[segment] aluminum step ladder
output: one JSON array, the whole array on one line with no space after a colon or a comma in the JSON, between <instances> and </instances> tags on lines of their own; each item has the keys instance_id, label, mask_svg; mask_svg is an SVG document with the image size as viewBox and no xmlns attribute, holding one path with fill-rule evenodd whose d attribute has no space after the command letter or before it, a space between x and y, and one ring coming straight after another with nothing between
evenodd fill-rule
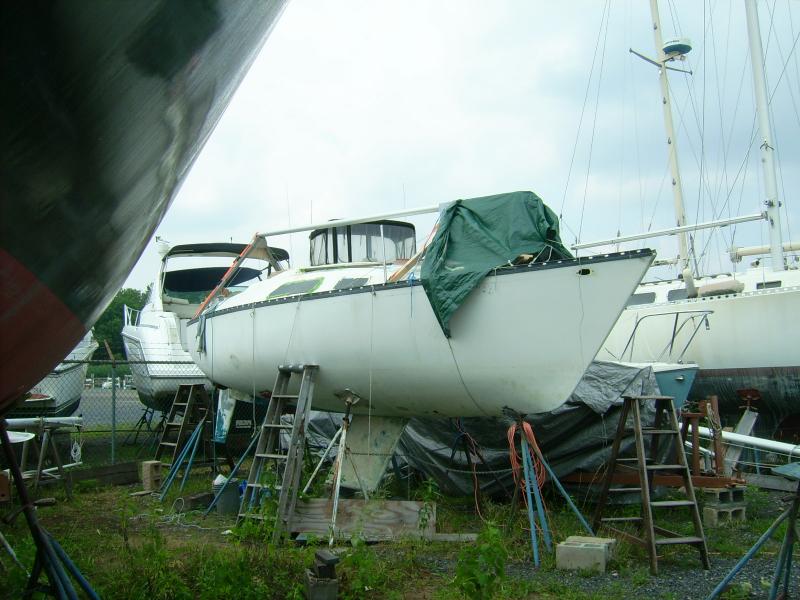
<instances>
[{"instance_id":1,"label":"aluminum step ladder","mask_svg":"<svg viewBox=\"0 0 800 600\"><path fill-rule=\"evenodd\" d=\"M213 425L213 412L212 401L203 384L179 385L167 417L164 422L163 428L154 460L161 460L165 462L162 457L169 458L168 464L173 464L191 434L203 418L207 416L202 434L202 441L207 460L213 456L211 433Z\"/></svg>"},{"instance_id":2,"label":"aluminum step ladder","mask_svg":"<svg viewBox=\"0 0 800 600\"><path fill-rule=\"evenodd\" d=\"M311 407L314 387L314 377L318 365L280 365L268 407L259 435L253 461L248 476L239 511L238 518L271 519L270 515L263 514L261 510L262 502L277 497L274 527L272 535L274 543L278 543L284 534L289 532L297 500L303 463L305 445L306 427ZM295 407L295 416L292 424L282 424L281 417L293 403ZM288 393L293 375L300 375L299 393L294 395ZM283 431L289 432L289 441L286 452L282 452L280 438Z\"/></svg>"},{"instance_id":3,"label":"aluminum step ladder","mask_svg":"<svg viewBox=\"0 0 800 600\"><path fill-rule=\"evenodd\" d=\"M709 570L710 564L705 536L672 398L661 396L625 396L624 402L605 477L595 512L593 526L596 531L601 527L631 542L644 546L649 552L651 574L658 575L657 547L665 545L685 544L693 546L699 551L703 568ZM688 536L659 527L654 522L654 513L661 509L688 508L693 523L694 535ZM641 497L641 515L637 517L602 517L610 493L639 493ZM654 473L679 475L683 479L684 500L652 501ZM616 469L633 469L638 475L639 487L610 488ZM618 458L622 439L632 431L626 428L628 415L632 415L636 454L634 459ZM651 427L643 427L641 418L642 404L649 401L655 401L655 418ZM619 529L615 524L632 523L639 525L640 537ZM645 446L645 436L650 436L650 452L648 457ZM668 456L669 464L659 462L661 456Z\"/></svg>"}]
</instances>

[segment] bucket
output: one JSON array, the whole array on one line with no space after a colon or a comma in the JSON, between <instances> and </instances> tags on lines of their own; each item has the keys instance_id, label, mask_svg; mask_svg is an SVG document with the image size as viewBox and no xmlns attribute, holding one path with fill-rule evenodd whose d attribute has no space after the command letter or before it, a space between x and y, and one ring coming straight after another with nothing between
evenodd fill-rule
<instances>
[{"instance_id":1,"label":"bucket","mask_svg":"<svg viewBox=\"0 0 800 600\"><path fill-rule=\"evenodd\" d=\"M238 513L240 503L239 492L239 487L235 478L225 488L217 501L216 506L217 513L221 515L229 515ZM215 495L218 494L225 482L211 486Z\"/></svg>"}]
</instances>

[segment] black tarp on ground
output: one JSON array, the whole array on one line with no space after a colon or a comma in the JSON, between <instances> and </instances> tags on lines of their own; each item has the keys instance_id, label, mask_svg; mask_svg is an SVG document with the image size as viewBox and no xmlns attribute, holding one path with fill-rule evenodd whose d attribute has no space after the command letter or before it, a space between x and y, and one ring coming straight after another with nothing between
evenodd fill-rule
<instances>
[{"instance_id":1,"label":"black tarp on ground","mask_svg":"<svg viewBox=\"0 0 800 600\"><path fill-rule=\"evenodd\" d=\"M650 367L640 369L611 362L594 361L589 367L570 398L556 410L527 417L546 459L559 478L578 470L595 471L608 459L618 423L623 395L651 395L659 393L657 382ZM434 479L442 491L451 495L472 494L473 484L468 462L458 439L460 434L453 419L412 419L401 438L398 450L409 464ZM505 418L471 418L461 420L462 428L475 439L490 470L500 472L493 475L479 473L487 468L477 464L478 478L483 493L491 494L503 493L501 481L509 489L514 489L510 468L507 431L512 420ZM650 423L654 416L654 409L651 402L642 413L644 423ZM632 437L623 442L623 449L631 447L634 441ZM453 445L461 451L452 453Z\"/></svg>"},{"instance_id":2,"label":"black tarp on ground","mask_svg":"<svg viewBox=\"0 0 800 600\"><path fill-rule=\"evenodd\" d=\"M551 412L528 417L543 453L556 474L561 477L578 470L595 471L608 459L618 423L623 395L651 395L660 393L651 368L638 368L611 362L594 361L589 367L571 396L562 406ZM444 493L451 495L470 495L473 487L471 470L459 441L460 434L455 419L414 419L410 420L398 444L396 457L433 479ZM462 429L474 437L488 466L477 465L478 479L483 492L491 495L503 492L503 486L513 489L506 434L512 420L505 418L470 418L461 420ZM341 423L341 414L315 412L311 415L308 432L310 445L322 451ZM651 404L642 413L645 424L650 422L655 414ZM623 443L623 449L630 447L634 441L630 438ZM493 474L480 473L488 468Z\"/></svg>"}]
</instances>

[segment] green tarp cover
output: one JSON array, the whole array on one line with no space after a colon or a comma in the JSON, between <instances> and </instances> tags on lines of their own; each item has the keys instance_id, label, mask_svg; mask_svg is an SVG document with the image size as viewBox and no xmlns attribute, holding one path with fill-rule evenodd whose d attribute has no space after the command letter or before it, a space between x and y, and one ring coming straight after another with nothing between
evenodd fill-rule
<instances>
[{"instance_id":1,"label":"green tarp cover","mask_svg":"<svg viewBox=\"0 0 800 600\"><path fill-rule=\"evenodd\" d=\"M449 321L460 305L485 276L495 268L509 264L522 254L532 254L536 256L545 251L541 258L548 260L573 257L560 240L557 216L533 192L514 192L510 193L457 201L442 212L438 230L426 252L421 271L422 284L445 335L450 336Z\"/></svg>"}]
</instances>

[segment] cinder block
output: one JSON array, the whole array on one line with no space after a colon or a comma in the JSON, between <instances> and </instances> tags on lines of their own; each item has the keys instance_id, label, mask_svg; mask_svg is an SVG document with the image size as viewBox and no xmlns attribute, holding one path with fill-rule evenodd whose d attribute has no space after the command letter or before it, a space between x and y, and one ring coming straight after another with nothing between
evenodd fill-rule
<instances>
[{"instance_id":1,"label":"cinder block","mask_svg":"<svg viewBox=\"0 0 800 600\"><path fill-rule=\"evenodd\" d=\"M717 527L722 524L734 521L742 521L746 519L746 508L744 503L729 503L725 504L706 505L703 509L703 522L705 527Z\"/></svg>"},{"instance_id":2,"label":"cinder block","mask_svg":"<svg viewBox=\"0 0 800 600\"><path fill-rule=\"evenodd\" d=\"M558 544L556 548L556 568L563 570L590 570L604 574L610 553L609 544L600 542L588 542L572 541L568 539Z\"/></svg>"},{"instance_id":3,"label":"cinder block","mask_svg":"<svg viewBox=\"0 0 800 600\"><path fill-rule=\"evenodd\" d=\"M338 579L329 579L317 578L311 570L306 570L305 583L306 598L309 600L336 600L338 596Z\"/></svg>"},{"instance_id":4,"label":"cinder block","mask_svg":"<svg viewBox=\"0 0 800 600\"><path fill-rule=\"evenodd\" d=\"M569 536L565 541L579 543L599 543L605 545L607 553L607 559L610 559L616 547L617 540L613 538L596 537L586 536Z\"/></svg>"},{"instance_id":5,"label":"cinder block","mask_svg":"<svg viewBox=\"0 0 800 600\"><path fill-rule=\"evenodd\" d=\"M745 500L745 494L746 486L735 486L723 488L701 488L701 491L707 504L723 505L733 503L743 503Z\"/></svg>"},{"instance_id":6,"label":"cinder block","mask_svg":"<svg viewBox=\"0 0 800 600\"><path fill-rule=\"evenodd\" d=\"M149 491L156 491L161 487L162 479L162 475L161 471L162 463L159 461L149 460L151 461L143 461L141 464L143 489Z\"/></svg>"}]
</instances>

